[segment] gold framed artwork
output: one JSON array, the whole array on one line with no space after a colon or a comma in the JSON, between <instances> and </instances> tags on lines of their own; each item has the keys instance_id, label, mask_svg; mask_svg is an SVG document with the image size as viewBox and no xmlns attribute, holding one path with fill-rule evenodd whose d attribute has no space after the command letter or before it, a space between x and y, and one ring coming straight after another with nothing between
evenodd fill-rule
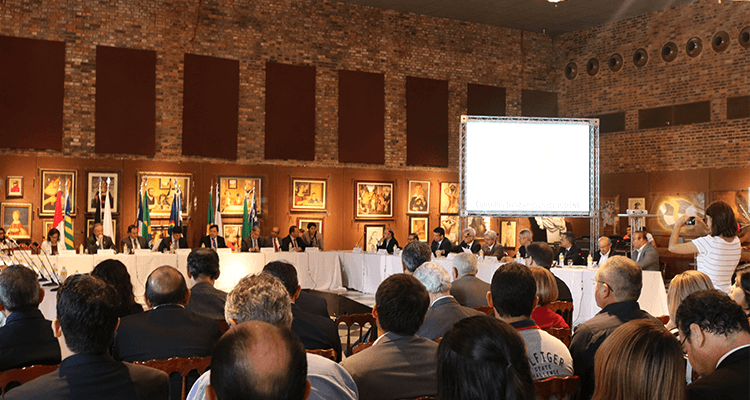
<instances>
[{"instance_id":1,"label":"gold framed artwork","mask_svg":"<svg viewBox=\"0 0 750 400\"><path fill-rule=\"evenodd\" d=\"M24 194L23 180L23 176L8 176L6 179L6 198L22 198Z\"/></svg>"},{"instance_id":2,"label":"gold framed artwork","mask_svg":"<svg viewBox=\"0 0 750 400\"><path fill-rule=\"evenodd\" d=\"M69 192L69 196L72 207L71 211L71 215L76 215L76 195L77 171L73 170L40 169L40 196L41 202L40 211L40 215L50 216L54 216L56 197L59 186L64 196L67 184Z\"/></svg>"},{"instance_id":3,"label":"gold framed artwork","mask_svg":"<svg viewBox=\"0 0 750 400\"><path fill-rule=\"evenodd\" d=\"M483 217L473 216L468 218L467 222L469 227L473 228L476 232L475 239L483 239L487 231L491 229L491 217Z\"/></svg>"},{"instance_id":4,"label":"gold framed artwork","mask_svg":"<svg viewBox=\"0 0 750 400\"><path fill-rule=\"evenodd\" d=\"M95 219L91 218L87 218L86 221L86 236L87 238L91 236L92 234L92 230L94 223ZM115 244L119 246L119 242L117 242L118 233L117 230L117 220L113 218L112 222L113 226L113 235L112 239ZM152 228L152 232L154 231ZM46 231L45 234L46 236Z\"/></svg>"},{"instance_id":5,"label":"gold framed artwork","mask_svg":"<svg viewBox=\"0 0 750 400\"><path fill-rule=\"evenodd\" d=\"M440 214L457 214L459 210L459 183L453 182L440 182Z\"/></svg>"},{"instance_id":6,"label":"gold framed artwork","mask_svg":"<svg viewBox=\"0 0 750 400\"><path fill-rule=\"evenodd\" d=\"M52 228L56 228L53 225L54 221L50 219L51 220L44 220L43 223L43 233L42 231L43 240L47 240L47 235ZM64 239L64 232L61 232L61 237L63 241Z\"/></svg>"},{"instance_id":7,"label":"gold framed artwork","mask_svg":"<svg viewBox=\"0 0 750 400\"><path fill-rule=\"evenodd\" d=\"M327 180L294 178L292 181L292 211L326 211L326 192Z\"/></svg>"},{"instance_id":8,"label":"gold framed artwork","mask_svg":"<svg viewBox=\"0 0 750 400\"><path fill-rule=\"evenodd\" d=\"M736 220L740 226L741 230L745 230L750 224L750 215L748 209L748 190L739 190L737 191L716 191L711 193L711 202L720 200L725 202L733 208Z\"/></svg>"},{"instance_id":9,"label":"gold framed artwork","mask_svg":"<svg viewBox=\"0 0 750 400\"><path fill-rule=\"evenodd\" d=\"M460 232L458 232L459 228L459 217L456 215L440 215L440 225L445 231L445 237L449 239L452 242L450 243L457 244Z\"/></svg>"},{"instance_id":10,"label":"gold framed artwork","mask_svg":"<svg viewBox=\"0 0 750 400\"><path fill-rule=\"evenodd\" d=\"M409 194L408 213L419 214L429 214L429 205L430 183L429 181L409 181Z\"/></svg>"},{"instance_id":11,"label":"gold framed artwork","mask_svg":"<svg viewBox=\"0 0 750 400\"><path fill-rule=\"evenodd\" d=\"M649 223L649 230L655 233L670 234L676 220L685 215L696 216L699 218L703 217L705 212L705 193L700 193L691 193L668 195L661 195L657 194L652 197L652 203L657 216L655 223ZM687 226L681 230L681 234L687 237L696 236L703 236L705 229L704 223L697 223L693 226Z\"/></svg>"},{"instance_id":12,"label":"gold framed artwork","mask_svg":"<svg viewBox=\"0 0 750 400\"><path fill-rule=\"evenodd\" d=\"M298 217L297 220L297 227L301 230L307 230L308 223L315 223L318 228L318 232L321 236L323 233L323 218Z\"/></svg>"},{"instance_id":13,"label":"gold framed artwork","mask_svg":"<svg viewBox=\"0 0 750 400\"><path fill-rule=\"evenodd\" d=\"M517 221L500 221L500 242L502 247L509 248L515 248L516 244L516 231Z\"/></svg>"},{"instance_id":14,"label":"gold framed artwork","mask_svg":"<svg viewBox=\"0 0 750 400\"><path fill-rule=\"evenodd\" d=\"M227 246L233 250L241 248L241 244L242 236L241 238L242 230L242 224L223 224L223 236L225 240Z\"/></svg>"},{"instance_id":15,"label":"gold framed artwork","mask_svg":"<svg viewBox=\"0 0 750 400\"><path fill-rule=\"evenodd\" d=\"M644 197L640 197L636 198L628 198L628 209L635 210L647 210L646 206L646 202Z\"/></svg>"},{"instance_id":16,"label":"gold framed artwork","mask_svg":"<svg viewBox=\"0 0 750 400\"><path fill-rule=\"evenodd\" d=\"M618 215L619 209L619 195L614 197L600 197L600 216L601 220L600 224L602 232L611 232L610 235L615 235L618 231L619 219Z\"/></svg>"},{"instance_id":17,"label":"gold framed artwork","mask_svg":"<svg viewBox=\"0 0 750 400\"><path fill-rule=\"evenodd\" d=\"M431 243L430 242L427 237L429 230L429 217L410 217L410 233L417 234L420 241Z\"/></svg>"},{"instance_id":18,"label":"gold framed artwork","mask_svg":"<svg viewBox=\"0 0 750 400\"><path fill-rule=\"evenodd\" d=\"M365 251L371 252L377 250L377 243L383 238L385 229L385 224L372 225L374 224L369 224L365 226L365 235L364 239L365 247Z\"/></svg>"},{"instance_id":19,"label":"gold framed artwork","mask_svg":"<svg viewBox=\"0 0 750 400\"><path fill-rule=\"evenodd\" d=\"M102 193L101 204L101 210L103 211L105 207L105 202L104 198L109 188L110 205L112 213L118 213L119 193L119 173L115 172L87 172L87 212L92 213L96 212L97 195L99 192L99 180L101 177L101 189ZM110 179L110 183L109 187L107 185L107 179Z\"/></svg>"},{"instance_id":20,"label":"gold framed artwork","mask_svg":"<svg viewBox=\"0 0 750 400\"><path fill-rule=\"evenodd\" d=\"M358 219L385 219L393 217L393 182L373 182L355 181L355 217Z\"/></svg>"},{"instance_id":21,"label":"gold framed artwork","mask_svg":"<svg viewBox=\"0 0 750 400\"><path fill-rule=\"evenodd\" d=\"M0 205L0 214L2 217L2 226L7 237L16 240L31 239L32 231L32 203L9 203L5 202Z\"/></svg>"},{"instance_id":22,"label":"gold framed artwork","mask_svg":"<svg viewBox=\"0 0 750 400\"><path fill-rule=\"evenodd\" d=\"M252 197L255 197L257 215L262 215L262 206L261 202L262 196L262 177L251 177L219 176L220 208L222 215L231 216L242 216L244 208L243 201L247 192L248 197L248 213L252 205Z\"/></svg>"},{"instance_id":23,"label":"gold framed artwork","mask_svg":"<svg viewBox=\"0 0 750 400\"><path fill-rule=\"evenodd\" d=\"M175 180L182 193L181 198L182 212L183 218L189 216L190 210L189 206L192 190L192 174L172 173L146 172L139 172L137 178L138 187L146 179L145 186L146 196L151 219L169 218L173 201L175 186Z\"/></svg>"}]
</instances>

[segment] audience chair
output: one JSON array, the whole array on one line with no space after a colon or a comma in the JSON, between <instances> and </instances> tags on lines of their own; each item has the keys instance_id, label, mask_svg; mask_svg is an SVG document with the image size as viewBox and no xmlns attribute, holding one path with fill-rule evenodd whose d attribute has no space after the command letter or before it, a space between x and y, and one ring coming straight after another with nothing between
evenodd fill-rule
<instances>
[{"instance_id":1,"label":"audience chair","mask_svg":"<svg viewBox=\"0 0 750 400\"><path fill-rule=\"evenodd\" d=\"M670 320L670 316L668 315L661 315L663 316L656 317L662 324L666 325Z\"/></svg>"},{"instance_id":2,"label":"audience chair","mask_svg":"<svg viewBox=\"0 0 750 400\"><path fill-rule=\"evenodd\" d=\"M566 323L571 327L573 326L572 320L573 316L573 303L565 301L554 301L547 306L554 312L562 316Z\"/></svg>"},{"instance_id":3,"label":"audience chair","mask_svg":"<svg viewBox=\"0 0 750 400\"><path fill-rule=\"evenodd\" d=\"M568 348L571 341L572 333L571 328L562 328L551 327L545 328L543 330L562 341Z\"/></svg>"},{"instance_id":4,"label":"audience chair","mask_svg":"<svg viewBox=\"0 0 750 400\"><path fill-rule=\"evenodd\" d=\"M224 320L216 320L216 321L220 328L222 335L228 331L229 327L228 322Z\"/></svg>"},{"instance_id":5,"label":"audience chair","mask_svg":"<svg viewBox=\"0 0 750 400\"><path fill-rule=\"evenodd\" d=\"M351 355L353 355L370 347L375 343L373 342L369 342L367 343L360 343L356 345L352 348Z\"/></svg>"},{"instance_id":6,"label":"audience chair","mask_svg":"<svg viewBox=\"0 0 750 400\"><path fill-rule=\"evenodd\" d=\"M578 376L572 376L570 377L552 377L541 380L535 380L534 383L535 391L541 400L550 400L554 394L557 399L562 399L569 395L572 396L578 389L580 381Z\"/></svg>"},{"instance_id":7,"label":"audience chair","mask_svg":"<svg viewBox=\"0 0 750 400\"><path fill-rule=\"evenodd\" d=\"M187 358L179 357L173 357L166 359L155 359L147 361L134 361L133 364L143 365L160 370L170 375L174 372L179 373L182 377L182 386L181 399L185 400L188 392L190 388L186 388L186 378L190 372L190 371L195 370L200 374L204 373L209 368L211 361L211 356L206 357L191 357Z\"/></svg>"},{"instance_id":8,"label":"audience chair","mask_svg":"<svg viewBox=\"0 0 750 400\"><path fill-rule=\"evenodd\" d=\"M484 306L480 307L473 307L473 309L481 312L486 314L486 315L494 317L494 308L492 307L487 306Z\"/></svg>"},{"instance_id":9,"label":"audience chair","mask_svg":"<svg viewBox=\"0 0 750 400\"><path fill-rule=\"evenodd\" d=\"M437 400L437 397L427 396L423 396L412 399L399 399L402 400Z\"/></svg>"},{"instance_id":10,"label":"audience chair","mask_svg":"<svg viewBox=\"0 0 750 400\"><path fill-rule=\"evenodd\" d=\"M352 327L356 323L359 327L359 340L361 341L365 333L365 326L368 322L373 330L377 330L376 318L369 312L368 314L358 314L342 315L336 318L335 322L337 329L341 323L347 324L347 339L346 354L353 354L351 337ZM371 334L369 338L369 342L374 342L377 337L376 331L375 334Z\"/></svg>"},{"instance_id":11,"label":"audience chair","mask_svg":"<svg viewBox=\"0 0 750 400\"><path fill-rule=\"evenodd\" d=\"M0 372L0 393L4 397L6 390L23 384L38 377L52 372L58 369L59 365L34 365ZM13 383L17 383L17 385L10 385Z\"/></svg>"},{"instance_id":12,"label":"audience chair","mask_svg":"<svg viewBox=\"0 0 750 400\"><path fill-rule=\"evenodd\" d=\"M332 348L328 349L306 349L306 353L314 354L330 359L335 362L336 360L336 355L337 357L336 351Z\"/></svg>"}]
</instances>

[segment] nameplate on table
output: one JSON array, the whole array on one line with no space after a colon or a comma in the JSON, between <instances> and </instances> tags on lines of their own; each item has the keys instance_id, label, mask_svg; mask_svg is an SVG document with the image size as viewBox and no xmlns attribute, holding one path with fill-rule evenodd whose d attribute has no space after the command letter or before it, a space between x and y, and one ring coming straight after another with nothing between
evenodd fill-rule
<instances>
[{"instance_id":1,"label":"nameplate on table","mask_svg":"<svg viewBox=\"0 0 750 400\"><path fill-rule=\"evenodd\" d=\"M305 252L319 252L320 250L319 248L315 247L307 247L305 250Z\"/></svg>"},{"instance_id":2,"label":"nameplate on table","mask_svg":"<svg viewBox=\"0 0 750 400\"><path fill-rule=\"evenodd\" d=\"M451 260L455 258L457 254L455 253L450 253L446 255L447 260Z\"/></svg>"},{"instance_id":3,"label":"nameplate on table","mask_svg":"<svg viewBox=\"0 0 750 400\"><path fill-rule=\"evenodd\" d=\"M363 251L364 250L360 247L357 247L353 248L352 252L355 253L362 253Z\"/></svg>"},{"instance_id":4,"label":"nameplate on table","mask_svg":"<svg viewBox=\"0 0 750 400\"><path fill-rule=\"evenodd\" d=\"M100 255L111 256L115 255L115 250L113 249L100 249L97 251L97 255Z\"/></svg>"},{"instance_id":5,"label":"nameplate on table","mask_svg":"<svg viewBox=\"0 0 750 400\"><path fill-rule=\"evenodd\" d=\"M218 248L216 250L218 254L230 254L232 253L232 249L230 248Z\"/></svg>"},{"instance_id":6,"label":"nameplate on table","mask_svg":"<svg viewBox=\"0 0 750 400\"><path fill-rule=\"evenodd\" d=\"M143 256L145 255L149 255L153 252L149 249L135 249L134 252L135 255Z\"/></svg>"},{"instance_id":7,"label":"nameplate on table","mask_svg":"<svg viewBox=\"0 0 750 400\"><path fill-rule=\"evenodd\" d=\"M178 249L174 252L178 255L188 255L190 254L192 250L190 249Z\"/></svg>"},{"instance_id":8,"label":"nameplate on table","mask_svg":"<svg viewBox=\"0 0 750 400\"><path fill-rule=\"evenodd\" d=\"M380 249L378 250L377 250L376 254L385 255L387 255L387 250L385 249Z\"/></svg>"},{"instance_id":9,"label":"nameplate on table","mask_svg":"<svg viewBox=\"0 0 750 400\"><path fill-rule=\"evenodd\" d=\"M65 249L67 250L59 250L58 253L59 256L74 256L78 253L75 252L77 251L73 249L69 250Z\"/></svg>"},{"instance_id":10,"label":"nameplate on table","mask_svg":"<svg viewBox=\"0 0 750 400\"><path fill-rule=\"evenodd\" d=\"M263 253L274 253L275 251L276 250L272 247L263 247L265 248L260 248L260 252Z\"/></svg>"},{"instance_id":11,"label":"nameplate on table","mask_svg":"<svg viewBox=\"0 0 750 400\"><path fill-rule=\"evenodd\" d=\"M492 263L496 263L498 262L498 258L495 256L484 256L484 261L487 262Z\"/></svg>"}]
</instances>

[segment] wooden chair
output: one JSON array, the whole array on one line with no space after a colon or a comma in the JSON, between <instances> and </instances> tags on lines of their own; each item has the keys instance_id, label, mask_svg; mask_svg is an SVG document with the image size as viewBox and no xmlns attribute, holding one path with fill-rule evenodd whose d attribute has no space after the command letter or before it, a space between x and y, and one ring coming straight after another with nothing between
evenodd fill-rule
<instances>
[{"instance_id":1,"label":"wooden chair","mask_svg":"<svg viewBox=\"0 0 750 400\"><path fill-rule=\"evenodd\" d=\"M0 372L0 392L3 396L11 383L18 383L18 385L11 386L14 387L19 386L38 377L52 372L58 369L59 365L34 365Z\"/></svg>"},{"instance_id":2,"label":"wooden chair","mask_svg":"<svg viewBox=\"0 0 750 400\"><path fill-rule=\"evenodd\" d=\"M412 399L399 399L402 400L437 400L437 397L427 396L423 396Z\"/></svg>"},{"instance_id":3,"label":"wooden chair","mask_svg":"<svg viewBox=\"0 0 750 400\"><path fill-rule=\"evenodd\" d=\"M186 384L186 378L191 371L196 370L200 375L209 368L211 361L211 356L207 357L191 357L187 358L179 357L172 357L168 359L155 359L147 361L134 361L133 364L143 365L160 370L170 375L174 372L178 372L182 377L182 386L181 399L185 400L187 395Z\"/></svg>"},{"instance_id":4,"label":"wooden chair","mask_svg":"<svg viewBox=\"0 0 750 400\"><path fill-rule=\"evenodd\" d=\"M572 332L571 328L562 328L550 327L548 328L543 328L543 330L562 341L568 348L571 341L572 336Z\"/></svg>"},{"instance_id":5,"label":"wooden chair","mask_svg":"<svg viewBox=\"0 0 750 400\"><path fill-rule=\"evenodd\" d=\"M662 324L666 325L670 320L670 316L668 315L661 315L663 316L656 317Z\"/></svg>"},{"instance_id":6,"label":"wooden chair","mask_svg":"<svg viewBox=\"0 0 750 400\"><path fill-rule=\"evenodd\" d=\"M573 327L573 311L574 307L572 302L560 301L554 301L547 306L554 312L562 316L568 326Z\"/></svg>"},{"instance_id":7,"label":"wooden chair","mask_svg":"<svg viewBox=\"0 0 750 400\"><path fill-rule=\"evenodd\" d=\"M372 328L376 330L377 328L376 320L371 313L365 314L358 314L342 315L336 318L335 322L337 329L340 324L343 323L347 325L347 339L346 354L353 354L351 335L352 331L352 326L356 323L359 327L359 339L361 340L365 333L365 325L369 323ZM370 335L369 342L374 342L377 337L377 333Z\"/></svg>"},{"instance_id":8,"label":"wooden chair","mask_svg":"<svg viewBox=\"0 0 750 400\"><path fill-rule=\"evenodd\" d=\"M332 348L329 349L306 349L307 353L319 355L323 357L327 358L335 362L336 360L337 352Z\"/></svg>"},{"instance_id":9,"label":"wooden chair","mask_svg":"<svg viewBox=\"0 0 750 400\"><path fill-rule=\"evenodd\" d=\"M228 331L229 327L228 322L224 320L216 320L216 321L220 328L222 335Z\"/></svg>"},{"instance_id":10,"label":"wooden chair","mask_svg":"<svg viewBox=\"0 0 750 400\"><path fill-rule=\"evenodd\" d=\"M368 348L372 346L374 342L370 342L366 343L360 343L353 347L351 353L351 355L357 354L359 352Z\"/></svg>"},{"instance_id":11,"label":"wooden chair","mask_svg":"<svg viewBox=\"0 0 750 400\"><path fill-rule=\"evenodd\" d=\"M434 340L434 341L439 344L441 343L442 339L442 337L440 337Z\"/></svg>"},{"instance_id":12,"label":"wooden chair","mask_svg":"<svg viewBox=\"0 0 750 400\"><path fill-rule=\"evenodd\" d=\"M534 383L535 391L541 400L549 400L554 395L556 395L558 399L564 399L569 393L571 396L579 389L580 381L578 376L574 376L570 377L552 377L541 380L535 380Z\"/></svg>"},{"instance_id":13,"label":"wooden chair","mask_svg":"<svg viewBox=\"0 0 750 400\"><path fill-rule=\"evenodd\" d=\"M473 307L473 309L484 313L489 316L493 316L494 318L494 308L492 307L486 306L483 306L479 307Z\"/></svg>"}]
</instances>

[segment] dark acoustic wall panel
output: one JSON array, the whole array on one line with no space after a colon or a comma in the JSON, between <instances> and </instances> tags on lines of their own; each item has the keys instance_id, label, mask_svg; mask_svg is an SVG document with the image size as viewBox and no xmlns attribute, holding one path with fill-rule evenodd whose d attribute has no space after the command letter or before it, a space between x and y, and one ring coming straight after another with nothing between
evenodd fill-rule
<instances>
[{"instance_id":1,"label":"dark acoustic wall panel","mask_svg":"<svg viewBox=\"0 0 750 400\"><path fill-rule=\"evenodd\" d=\"M710 101L703 101L694 103L675 105L673 108L674 125L687 125L697 123L710 122L711 112Z\"/></svg>"},{"instance_id":2,"label":"dark acoustic wall panel","mask_svg":"<svg viewBox=\"0 0 750 400\"><path fill-rule=\"evenodd\" d=\"M532 90L522 90L522 116L531 117L558 117L558 93Z\"/></svg>"},{"instance_id":3,"label":"dark acoustic wall panel","mask_svg":"<svg viewBox=\"0 0 750 400\"><path fill-rule=\"evenodd\" d=\"M11 148L62 150L64 81L65 73L65 42L60 42L0 36L0 148Z\"/></svg>"},{"instance_id":4,"label":"dark acoustic wall panel","mask_svg":"<svg viewBox=\"0 0 750 400\"><path fill-rule=\"evenodd\" d=\"M473 116L506 116L506 88L474 84L469 84L467 95L467 114Z\"/></svg>"},{"instance_id":5,"label":"dark acoustic wall panel","mask_svg":"<svg viewBox=\"0 0 750 400\"><path fill-rule=\"evenodd\" d=\"M739 97L727 98L727 119L731 119L750 118L750 96L743 96Z\"/></svg>"},{"instance_id":6,"label":"dark acoustic wall panel","mask_svg":"<svg viewBox=\"0 0 750 400\"><path fill-rule=\"evenodd\" d=\"M593 118L598 118L600 121L600 134L616 132L625 131L625 111L613 113L604 114L592 117Z\"/></svg>"},{"instance_id":7,"label":"dark acoustic wall panel","mask_svg":"<svg viewBox=\"0 0 750 400\"><path fill-rule=\"evenodd\" d=\"M385 143L384 139L385 109L385 99L384 78L383 74L350 71L340 70L339 75L339 122L338 126L339 138L339 162L381 164L385 164Z\"/></svg>"},{"instance_id":8,"label":"dark acoustic wall panel","mask_svg":"<svg viewBox=\"0 0 750 400\"><path fill-rule=\"evenodd\" d=\"M284 159L307 160L313 161L315 157L315 80L316 68L309 66L296 66L267 62L266 67L265 140L265 159Z\"/></svg>"},{"instance_id":9,"label":"dark acoustic wall panel","mask_svg":"<svg viewBox=\"0 0 750 400\"><path fill-rule=\"evenodd\" d=\"M668 126L672 124L672 106L665 106L663 107L659 107L647 109L642 109L638 111L639 125L639 129L659 128Z\"/></svg>"},{"instance_id":10,"label":"dark acoustic wall panel","mask_svg":"<svg viewBox=\"0 0 750 400\"><path fill-rule=\"evenodd\" d=\"M407 77L406 83L407 137L407 165L444 167L448 166L448 151L449 139L448 116L448 81L411 77Z\"/></svg>"},{"instance_id":11,"label":"dark acoustic wall panel","mask_svg":"<svg viewBox=\"0 0 750 400\"><path fill-rule=\"evenodd\" d=\"M155 105L156 95L155 81L156 51L96 46L96 142L95 149L97 153L116 153L146 155L155 155Z\"/></svg>"},{"instance_id":12,"label":"dark acoustic wall panel","mask_svg":"<svg viewBox=\"0 0 750 400\"><path fill-rule=\"evenodd\" d=\"M182 147L183 155L189 155L237 160L237 153L239 86L239 61L191 54L185 54L183 112L183 124Z\"/></svg>"}]
</instances>

